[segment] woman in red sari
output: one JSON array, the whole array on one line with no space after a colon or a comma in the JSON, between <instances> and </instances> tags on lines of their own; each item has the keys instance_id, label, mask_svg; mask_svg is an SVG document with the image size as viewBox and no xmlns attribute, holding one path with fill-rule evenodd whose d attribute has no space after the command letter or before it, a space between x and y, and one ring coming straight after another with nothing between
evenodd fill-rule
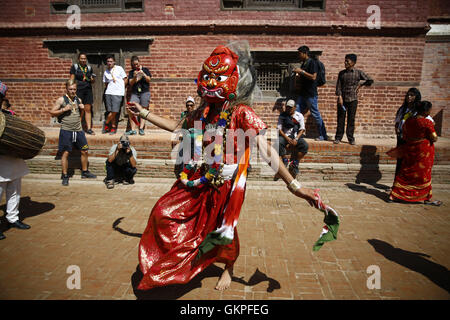
<instances>
[{"instance_id":1,"label":"woman in red sari","mask_svg":"<svg viewBox=\"0 0 450 320\"><path fill-rule=\"evenodd\" d=\"M396 175L389 200L394 201L398 200L410 202L421 202L438 206L443 203L440 201L431 201L432 196L431 175L435 152L434 142L437 142L437 135L434 128L434 123L426 117L430 115L432 104L427 101L418 102L416 106L417 115L406 120L403 126L403 138L407 143L389 152L389 154L396 154L403 158L398 175Z\"/></svg>"},{"instance_id":2,"label":"woman in red sari","mask_svg":"<svg viewBox=\"0 0 450 320\"><path fill-rule=\"evenodd\" d=\"M184 170L169 192L162 196L153 208L139 246L140 269L144 275L137 289L146 290L159 286L187 283L212 263L216 262L225 263L225 268L216 286L216 290L224 290L230 286L233 265L239 254L239 241L236 229L237 221L244 198L250 146L247 138L244 144L238 144L235 136L226 144L227 132L234 129L241 129L246 133L250 132L251 137L285 182L292 193L306 200L311 205L317 205L320 200L313 190L301 187L300 183L291 176L285 167L279 164L278 154L270 147L262 136L267 126L250 107L256 82L254 71L251 65L251 56L248 46L218 46L203 64L197 80L198 94L203 98L199 108L191 114L187 122L194 141L194 154L192 159L184 163ZM144 109L138 103L132 103L127 109L167 131L174 131L178 126L177 122L155 115ZM214 164L199 164L199 159L213 143ZM210 129L216 133L214 141L210 142L202 137Z\"/></svg>"}]
</instances>

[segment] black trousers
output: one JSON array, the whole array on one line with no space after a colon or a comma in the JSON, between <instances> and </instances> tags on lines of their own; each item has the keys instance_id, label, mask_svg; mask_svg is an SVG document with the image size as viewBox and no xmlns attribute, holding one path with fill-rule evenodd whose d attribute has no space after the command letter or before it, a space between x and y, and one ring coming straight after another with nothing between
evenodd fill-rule
<instances>
[{"instance_id":1,"label":"black trousers","mask_svg":"<svg viewBox=\"0 0 450 320\"><path fill-rule=\"evenodd\" d=\"M397 176L400 171L402 160L402 158L397 158L395 173L395 176ZM397 136L397 144L396 146L398 147L404 144L406 144L406 141L401 138L402 137Z\"/></svg>"},{"instance_id":2,"label":"black trousers","mask_svg":"<svg viewBox=\"0 0 450 320\"><path fill-rule=\"evenodd\" d=\"M346 134L349 142L354 141L355 119L358 101L357 100L353 101L344 103L345 111L341 106L337 105L337 127L336 131L335 140L339 140L343 139L346 114L347 114L347 119Z\"/></svg>"},{"instance_id":3,"label":"black trousers","mask_svg":"<svg viewBox=\"0 0 450 320\"><path fill-rule=\"evenodd\" d=\"M107 175L106 180L112 180L114 179L119 180L124 179L128 181L132 179L136 173L137 172L137 168L131 167L131 166L129 162L121 166L118 165L114 162L110 163L107 159L106 162L106 167Z\"/></svg>"}]
</instances>

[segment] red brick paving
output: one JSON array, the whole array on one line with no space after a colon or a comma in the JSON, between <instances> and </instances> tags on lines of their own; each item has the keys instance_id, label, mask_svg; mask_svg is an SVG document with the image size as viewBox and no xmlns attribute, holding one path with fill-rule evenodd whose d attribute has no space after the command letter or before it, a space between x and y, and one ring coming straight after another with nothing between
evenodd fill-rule
<instances>
[{"instance_id":1,"label":"red brick paving","mask_svg":"<svg viewBox=\"0 0 450 320\"><path fill-rule=\"evenodd\" d=\"M29 175L23 180L21 212L25 222L33 227L29 230L8 229L4 233L8 237L0 242L0 299L141 299L151 298L219 300L246 299L450 299L450 293L443 288L449 281L447 269L450 265L449 190L447 185L434 185L434 196L446 202L440 208L421 205L388 204L373 194L351 190L341 183L309 182L305 185L320 187L324 201L333 205L341 213L341 227L338 240L327 244L318 252L312 252L312 245L317 239L322 227L322 214L288 193L282 182L250 181L238 227L241 244L241 254L235 265L234 278L230 290L219 292L213 289L222 265L212 266L187 285L153 292L139 292L134 289L139 278L137 253L139 234L144 231L150 210L158 198L171 187L172 179L138 178L135 185L118 185L112 190L106 190L101 177L94 181L80 180L78 171L68 187L62 187L57 175ZM368 289L366 268L371 265L379 265L381 272L381 289ZM69 265L78 265L81 271L81 289L67 289L66 282L70 275L66 271ZM368 239L378 239L399 249L394 251L377 247L383 254L376 252ZM119 232L112 227L114 222L118 223ZM4 198L0 205L4 209ZM388 259L400 261L403 265Z\"/></svg>"}]
</instances>

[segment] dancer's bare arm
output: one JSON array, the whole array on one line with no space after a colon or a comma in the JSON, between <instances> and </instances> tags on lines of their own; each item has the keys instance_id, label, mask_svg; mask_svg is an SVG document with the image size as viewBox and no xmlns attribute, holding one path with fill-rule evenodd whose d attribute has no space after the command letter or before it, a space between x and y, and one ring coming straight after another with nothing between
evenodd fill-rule
<instances>
[{"instance_id":1,"label":"dancer's bare arm","mask_svg":"<svg viewBox=\"0 0 450 320\"><path fill-rule=\"evenodd\" d=\"M288 186L294 179L290 174L284 164L280 162L279 156L275 149L267 143L265 137L258 135L256 139L257 144L265 161L270 164L273 169L277 170L277 173ZM294 192L295 195L304 199L311 205L317 200L312 189L301 187Z\"/></svg>"},{"instance_id":2,"label":"dancer's bare arm","mask_svg":"<svg viewBox=\"0 0 450 320\"><path fill-rule=\"evenodd\" d=\"M147 117L145 119L149 121L155 125L165 130L172 132L176 130L178 123L178 122L162 117L155 115L151 113L148 113ZM127 108L133 115L137 116L142 110L146 110L138 103L134 102L130 102Z\"/></svg>"}]
</instances>

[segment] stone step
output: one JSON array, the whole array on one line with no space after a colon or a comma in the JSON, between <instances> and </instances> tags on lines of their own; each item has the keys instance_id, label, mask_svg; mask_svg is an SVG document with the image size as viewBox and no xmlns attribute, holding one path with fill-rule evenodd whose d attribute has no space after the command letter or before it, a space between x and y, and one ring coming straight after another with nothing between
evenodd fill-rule
<instances>
[{"instance_id":1,"label":"stone step","mask_svg":"<svg viewBox=\"0 0 450 320\"><path fill-rule=\"evenodd\" d=\"M334 163L301 163L298 180L303 181L331 181L372 183L383 183L390 185L394 179L395 165L391 164L356 164ZM137 165L138 169L136 177L166 178L175 178L174 168L175 160L153 159L139 159ZM61 165L60 160L56 160L54 156L43 156L41 155L26 161L31 173L38 174L57 174L61 172ZM270 166L263 162L252 161L249 176L249 180L263 180L270 181L273 179L274 173ZM433 183L445 184L450 182L450 165L434 165L432 173L433 179ZM99 176L105 176L105 157L89 157L89 170ZM79 175L80 164L79 159L70 158L69 161L69 167L75 169L75 175Z\"/></svg>"},{"instance_id":2,"label":"stone step","mask_svg":"<svg viewBox=\"0 0 450 320\"><path fill-rule=\"evenodd\" d=\"M309 145L309 153L303 158L302 162L307 163L332 163L355 164L395 164L396 160L391 158L386 155L387 151L394 147L396 143L394 138L389 136L382 136L384 137L374 138L357 137L357 145L351 145L345 142L336 145L329 141L313 141L315 139L305 138ZM136 135L130 136L130 142L135 148L138 154L138 159L172 159L176 154L178 149L177 145L178 141L175 135L169 132L157 129L146 130L145 136ZM102 134L98 131L96 135L86 135L89 143L89 153L90 157L107 157L110 148L113 144L117 143L122 133L118 133L114 135ZM56 156L58 151L58 146L59 128L41 128L46 134L47 141L40 154L42 156ZM450 165L450 139L446 138L440 138L436 145L436 150L435 165ZM274 140L275 134L275 130L269 130L268 135L268 141ZM252 154L252 158L258 157L257 151L255 147Z\"/></svg>"}]
</instances>

